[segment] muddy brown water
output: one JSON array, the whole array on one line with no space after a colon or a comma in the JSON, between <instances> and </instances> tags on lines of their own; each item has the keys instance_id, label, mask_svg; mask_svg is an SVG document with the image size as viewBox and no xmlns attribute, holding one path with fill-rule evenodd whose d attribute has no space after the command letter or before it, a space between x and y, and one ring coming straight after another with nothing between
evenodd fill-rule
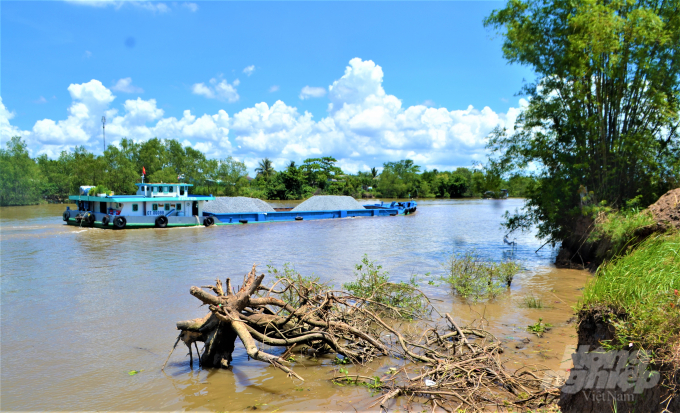
<instances>
[{"instance_id":1,"label":"muddy brown water","mask_svg":"<svg viewBox=\"0 0 680 413\"><path fill-rule=\"evenodd\" d=\"M188 291L192 285L212 284L216 277L240 280L255 262L265 271L268 264L292 263L302 274L315 274L339 287L353 278L353 270L364 254L381 264L396 280L406 280L413 273L442 274L441 265L451 253L473 250L489 259L514 258L524 266L507 293L490 302L469 303L451 295L445 287L423 287L441 312L449 312L464 325L484 318L488 329L505 342L504 363L511 369L536 363L557 370L565 359L565 347L576 343L575 327L567 322L573 315L572 308L590 275L583 271L553 269L555 251L547 246L535 253L542 243L531 234L516 234L516 247L503 244L502 214L521 206L522 200L419 201L418 212L409 216L165 229L102 230L65 226L60 219L65 205L0 208L1 294L1 410L101 410L320 411L365 411L374 398L366 388L334 385L328 380L336 374L331 356L314 360L298 356L294 368L306 381L290 380L280 371L249 359L242 348L237 348L232 370L202 370L189 364L186 348L176 350L163 374L160 369L176 337L175 322L204 315L206 311ZM349 367L349 372L372 376L400 363L391 359L380 359L363 368ZM541 339L526 332L526 326L540 319L556 326ZM522 306L523 298L529 294L541 299L548 308L530 309Z\"/></svg>"}]
</instances>

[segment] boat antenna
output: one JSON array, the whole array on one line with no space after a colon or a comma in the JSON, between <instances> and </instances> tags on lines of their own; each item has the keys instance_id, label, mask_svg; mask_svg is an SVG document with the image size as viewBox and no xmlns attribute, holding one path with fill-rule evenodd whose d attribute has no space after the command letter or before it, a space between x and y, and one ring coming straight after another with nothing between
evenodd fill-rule
<instances>
[{"instance_id":1,"label":"boat antenna","mask_svg":"<svg viewBox=\"0 0 680 413\"><path fill-rule=\"evenodd\" d=\"M105 116L102 116L101 123L102 121L103 135L103 149L105 152L106 147L105 140L105 126L106 120Z\"/></svg>"}]
</instances>

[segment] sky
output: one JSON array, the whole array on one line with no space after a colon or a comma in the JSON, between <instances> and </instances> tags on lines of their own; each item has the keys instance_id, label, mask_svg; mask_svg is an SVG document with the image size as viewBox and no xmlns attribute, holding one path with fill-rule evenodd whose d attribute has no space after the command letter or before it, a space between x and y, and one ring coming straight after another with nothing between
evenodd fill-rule
<instances>
[{"instance_id":1,"label":"sky","mask_svg":"<svg viewBox=\"0 0 680 413\"><path fill-rule=\"evenodd\" d=\"M216 159L231 156L245 163L251 172L262 158L269 157L277 169L311 157L334 156L345 172L366 171L385 162L412 159L424 169L449 170L485 161L485 139L495 126L511 128L525 101L517 92L535 77L528 68L507 63L502 56L502 38L481 23L491 11L502 7L505 2L485 1L389 2L287 2L241 2L1 1L0 6L0 142L3 146L11 136L23 136L33 157L44 153L53 158L80 145L99 155L103 150L102 116L106 116L106 144L116 144L126 137L139 142L154 138L175 139Z\"/></svg>"}]
</instances>

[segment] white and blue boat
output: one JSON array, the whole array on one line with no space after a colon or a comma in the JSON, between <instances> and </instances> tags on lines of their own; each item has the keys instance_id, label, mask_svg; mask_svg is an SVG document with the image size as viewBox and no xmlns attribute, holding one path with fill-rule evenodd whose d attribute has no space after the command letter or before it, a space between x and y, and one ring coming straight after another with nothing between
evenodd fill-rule
<instances>
[{"instance_id":1,"label":"white and blue boat","mask_svg":"<svg viewBox=\"0 0 680 413\"><path fill-rule=\"evenodd\" d=\"M135 195L88 194L93 187L87 186L81 186L79 195L70 196L69 199L77 204L77 209L72 210L69 206L63 214L63 220L70 225L87 226L121 229L131 227L156 227L161 228L186 226L213 225L216 221L209 217L203 216L203 206L205 202L216 199L211 195L207 196L189 195L189 188L193 185L185 183L137 183L138 190Z\"/></svg>"},{"instance_id":2,"label":"white and blue boat","mask_svg":"<svg viewBox=\"0 0 680 413\"><path fill-rule=\"evenodd\" d=\"M76 209L67 208L63 215L63 220L70 225L117 229L132 228L155 228L222 225L343 218L408 215L415 212L417 205L414 200L366 205L362 209L309 211L294 211L219 213L203 212L204 203L216 199L212 196L189 195L189 188L193 185L184 183L142 183L135 184L138 188L136 195L90 194L92 186L80 186L80 194L68 197L78 205Z\"/></svg>"}]
</instances>

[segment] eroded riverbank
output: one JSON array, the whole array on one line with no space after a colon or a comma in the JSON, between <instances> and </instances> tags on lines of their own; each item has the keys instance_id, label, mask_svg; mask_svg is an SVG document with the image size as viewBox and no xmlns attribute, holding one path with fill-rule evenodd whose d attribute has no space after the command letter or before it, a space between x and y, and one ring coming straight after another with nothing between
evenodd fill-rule
<instances>
[{"instance_id":1,"label":"eroded riverbank","mask_svg":"<svg viewBox=\"0 0 680 413\"><path fill-rule=\"evenodd\" d=\"M424 287L440 311L454 314L462 325L486 319L488 329L504 341L507 367L538 363L558 370L565 356L565 347L576 343L575 328L566 322L572 317L572 307L590 275L584 271L554 269L550 265L556 253L546 247L534 254L541 243L529 234L518 236L516 248L503 244L503 233L499 227L503 211L520 206L522 200L419 201L418 214L387 219L363 219L162 230L104 231L63 226L59 216L64 207L56 205L0 209L0 240L2 248L2 409L7 410L152 410L179 409L233 411L255 406L263 410L364 410L373 398L364 387L336 386L329 382L336 368L329 359L314 360L299 358L294 368L307 380L302 383L285 378L284 372L247 360L244 349L237 349L232 371L190 370L185 348L173 355L165 374L159 370L177 334L173 323L188 316L201 316L205 313L187 293L190 286L210 284L216 277L241 279L253 263L281 265L289 261L303 274L316 274L338 286L352 279L353 267L365 254L385 267L396 280L406 280L411 273L441 272L440 265L449 253L473 250L490 259L515 258L526 267L505 296L491 302L471 305L451 296L445 288ZM541 339L524 330L540 318L555 327ZM368 376L394 365L394 360L382 359L360 370ZM530 294L542 300L546 309L524 308L523 299ZM144 370L133 376L127 375L130 370Z\"/></svg>"}]
</instances>

